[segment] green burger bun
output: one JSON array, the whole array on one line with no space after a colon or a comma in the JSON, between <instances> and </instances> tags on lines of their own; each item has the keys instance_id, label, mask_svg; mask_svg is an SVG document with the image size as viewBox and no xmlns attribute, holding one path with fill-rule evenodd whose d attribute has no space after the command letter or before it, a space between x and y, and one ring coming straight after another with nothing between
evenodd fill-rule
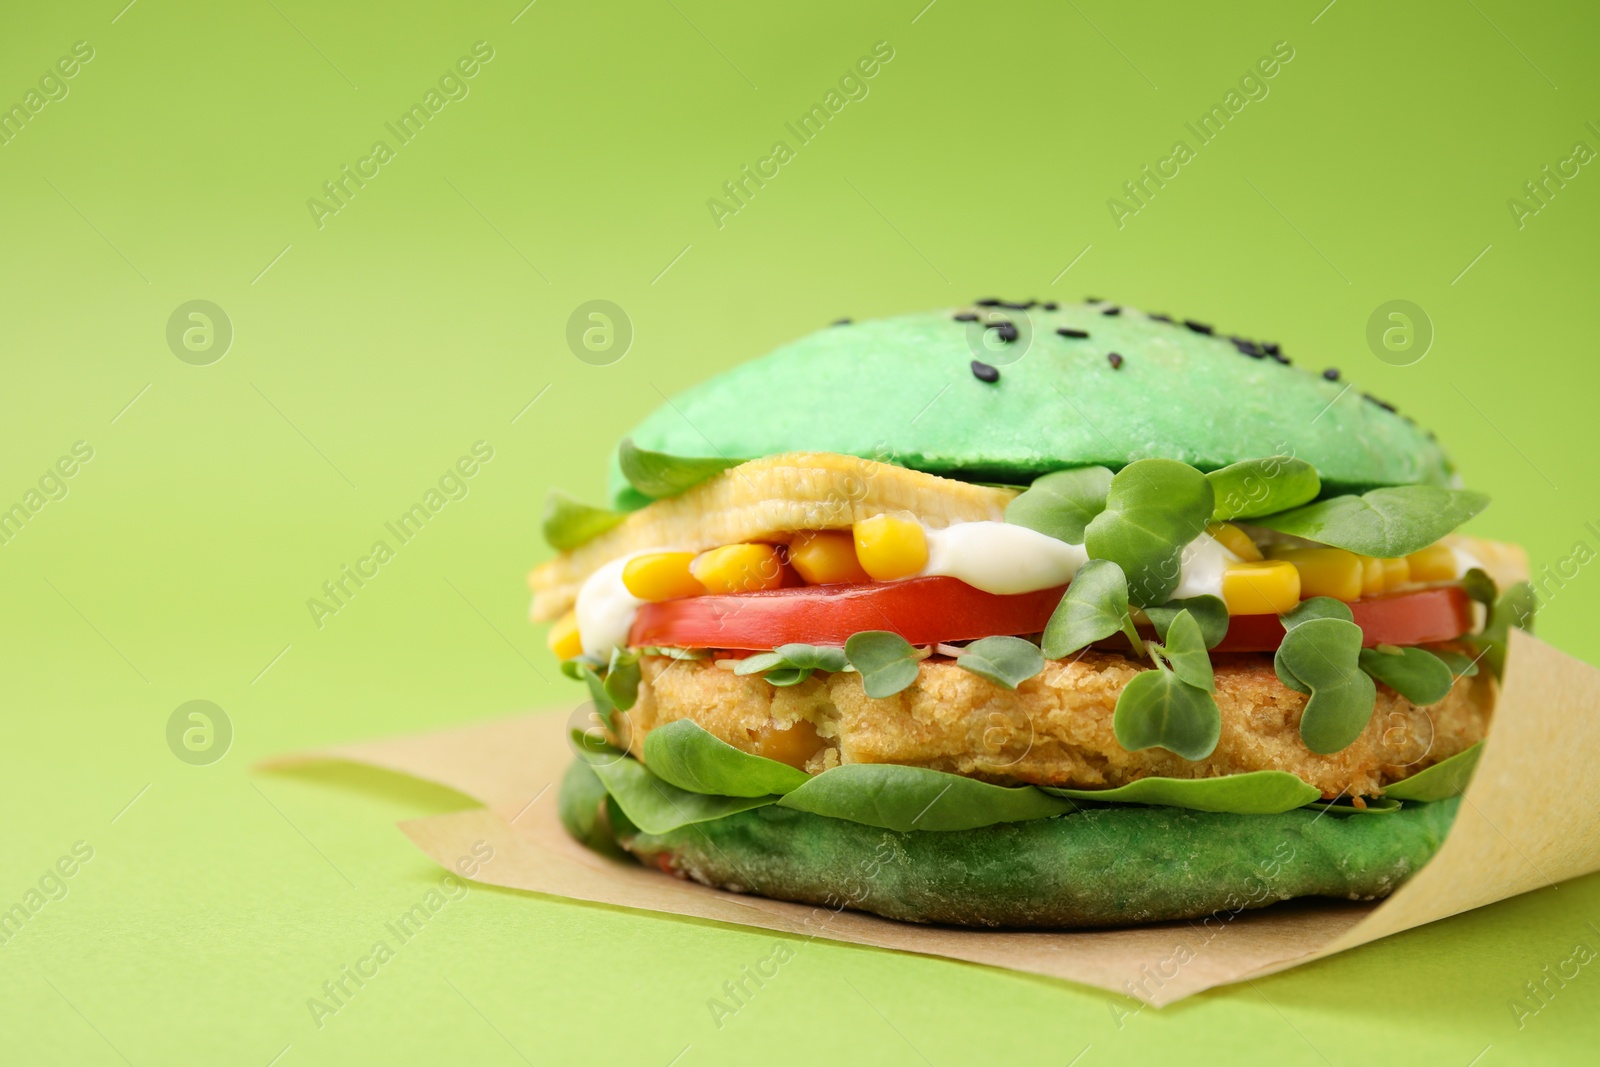
<instances>
[{"instance_id":1,"label":"green burger bun","mask_svg":"<svg viewBox=\"0 0 1600 1067\"><path fill-rule=\"evenodd\" d=\"M1350 383L1290 364L1277 345L1215 335L1203 324L1184 325L1135 310L1099 303L1002 307L976 305L828 327L689 389L647 417L630 435L637 448L679 456L747 459L797 450L823 451L879 459L940 475L1022 485L1047 472L1096 464L1118 469L1140 458L1171 458L1207 471L1255 457L1291 454L1319 470L1326 494L1358 492L1379 486L1450 483L1454 467L1432 436ZM642 504L614 462L610 490L620 507Z\"/></svg>"},{"instance_id":2,"label":"green burger bun","mask_svg":"<svg viewBox=\"0 0 1600 1067\"><path fill-rule=\"evenodd\" d=\"M1386 895L1433 857L1455 817L1458 799L1420 805L1380 816L1339 816L1299 809L1274 815L1242 815L1145 806L1088 807L1068 815L959 831L896 831L773 805L650 835L631 825L588 764L575 760L562 786L561 814L569 832L595 850L614 855L620 846L646 864L713 887L838 909L848 907L902 920L979 927L1084 928L1217 916L1225 922L1241 911L1304 895L1368 900Z\"/></svg>"}]
</instances>

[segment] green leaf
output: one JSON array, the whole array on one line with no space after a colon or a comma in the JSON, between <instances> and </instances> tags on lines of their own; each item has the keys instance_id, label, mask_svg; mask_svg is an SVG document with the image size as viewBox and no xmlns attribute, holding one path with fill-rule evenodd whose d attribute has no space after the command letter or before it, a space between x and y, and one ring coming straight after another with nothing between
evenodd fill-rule
<instances>
[{"instance_id":1,"label":"green leaf","mask_svg":"<svg viewBox=\"0 0 1600 1067\"><path fill-rule=\"evenodd\" d=\"M760 797L785 794L810 779L806 773L781 762L741 751L716 737L691 720L680 719L652 729L646 736L643 747L645 763L650 771L669 784L695 793L736 797Z\"/></svg>"},{"instance_id":2,"label":"green leaf","mask_svg":"<svg viewBox=\"0 0 1600 1067\"><path fill-rule=\"evenodd\" d=\"M1144 612L1156 630L1160 640L1165 641L1168 628L1172 620L1179 612L1187 610L1199 625L1207 649L1214 648L1226 635L1229 624L1229 615L1224 601L1217 596L1203 595L1194 597L1172 600L1163 605L1143 608Z\"/></svg>"},{"instance_id":3,"label":"green leaf","mask_svg":"<svg viewBox=\"0 0 1600 1067\"><path fill-rule=\"evenodd\" d=\"M1297 507L1315 499L1321 488L1320 478L1314 466L1286 454L1236 463L1205 475L1212 485L1216 501L1212 516L1214 521L1255 518Z\"/></svg>"},{"instance_id":4,"label":"green leaf","mask_svg":"<svg viewBox=\"0 0 1600 1067\"><path fill-rule=\"evenodd\" d=\"M1179 585L1182 549L1204 530L1214 508L1213 488L1204 474L1186 464L1166 459L1144 459L1129 464L1113 477L1105 508L1086 528L1085 543L1089 557L1112 561L1120 566L1126 578L1129 600L1141 606L1164 604Z\"/></svg>"},{"instance_id":5,"label":"green leaf","mask_svg":"<svg viewBox=\"0 0 1600 1067\"><path fill-rule=\"evenodd\" d=\"M1454 685L1455 676L1448 665L1436 655L1420 647L1408 647L1397 650L1399 654L1387 654L1380 650L1364 649L1360 652L1359 661L1361 668L1374 679L1385 684L1413 704L1420 706L1432 705L1444 699Z\"/></svg>"},{"instance_id":6,"label":"green leaf","mask_svg":"<svg viewBox=\"0 0 1600 1067\"><path fill-rule=\"evenodd\" d=\"M1157 805L1209 812L1244 814L1276 814L1292 810L1319 799L1321 791L1295 775L1281 771L1257 771L1209 778L1179 779L1160 777L1143 778L1112 789L1081 789L1041 787L1045 792L1078 800Z\"/></svg>"},{"instance_id":7,"label":"green leaf","mask_svg":"<svg viewBox=\"0 0 1600 1067\"><path fill-rule=\"evenodd\" d=\"M585 745L578 749L579 758L589 764L605 785L608 793L631 822L647 833L660 834L690 824L712 821L734 813L776 803L778 796L750 797L713 796L685 790L665 782L636 760L609 746L598 752Z\"/></svg>"},{"instance_id":8,"label":"green leaf","mask_svg":"<svg viewBox=\"0 0 1600 1067\"><path fill-rule=\"evenodd\" d=\"M733 674L740 676L761 673L771 669L781 667L786 665L783 657L775 651L754 654L737 661L737 665L733 669Z\"/></svg>"},{"instance_id":9,"label":"green leaf","mask_svg":"<svg viewBox=\"0 0 1600 1067\"><path fill-rule=\"evenodd\" d=\"M1046 626L1041 641L1043 655L1049 659L1062 659L1098 640L1102 640L1120 631L1133 632L1134 628L1129 616L1127 588L1124 574L1118 565L1108 560L1089 560L1077 572Z\"/></svg>"},{"instance_id":10,"label":"green leaf","mask_svg":"<svg viewBox=\"0 0 1600 1067\"><path fill-rule=\"evenodd\" d=\"M1286 631L1300 624L1318 619L1331 618L1353 623L1353 612L1347 604L1334 598L1321 596L1303 601L1290 611L1278 616Z\"/></svg>"},{"instance_id":11,"label":"green leaf","mask_svg":"<svg viewBox=\"0 0 1600 1067\"><path fill-rule=\"evenodd\" d=\"M1483 649L1482 660L1497 678L1503 677L1510 630L1515 627L1531 632L1537 605L1537 599L1532 585L1525 581L1512 584L1499 596L1489 614L1483 631L1472 639Z\"/></svg>"},{"instance_id":12,"label":"green leaf","mask_svg":"<svg viewBox=\"0 0 1600 1067\"><path fill-rule=\"evenodd\" d=\"M1005 522L1027 527L1072 544L1082 544L1087 524L1104 510L1113 475L1106 467L1095 466L1054 472L1036 479L1028 489L1009 503L1005 511Z\"/></svg>"},{"instance_id":13,"label":"green leaf","mask_svg":"<svg viewBox=\"0 0 1600 1067\"><path fill-rule=\"evenodd\" d=\"M681 457L641 449L635 446L630 438L625 438L619 447L618 457L622 472L629 483L643 495L656 499L673 497L746 460L739 459Z\"/></svg>"},{"instance_id":14,"label":"green leaf","mask_svg":"<svg viewBox=\"0 0 1600 1067\"><path fill-rule=\"evenodd\" d=\"M624 513L594 507L580 503L559 490L552 488L546 498L542 528L543 537L549 545L558 551L566 551L576 548L611 529L627 518Z\"/></svg>"},{"instance_id":15,"label":"green leaf","mask_svg":"<svg viewBox=\"0 0 1600 1067\"><path fill-rule=\"evenodd\" d=\"M1353 623L1353 613L1345 603L1329 597L1316 597L1302 602L1289 612L1280 615L1279 619L1286 632L1303 623L1319 619L1329 618ZM1308 696L1312 690L1293 674L1288 663L1281 654L1274 654L1274 670L1282 683L1287 687Z\"/></svg>"},{"instance_id":16,"label":"green leaf","mask_svg":"<svg viewBox=\"0 0 1600 1067\"><path fill-rule=\"evenodd\" d=\"M1474 567L1469 569L1462 579L1462 586L1470 597L1491 609L1496 603L1499 593L1495 582L1483 569Z\"/></svg>"},{"instance_id":17,"label":"green leaf","mask_svg":"<svg viewBox=\"0 0 1600 1067\"><path fill-rule=\"evenodd\" d=\"M614 647L608 669L603 682L604 691L611 702L617 708L624 711L630 710L636 702L641 678L639 653Z\"/></svg>"},{"instance_id":18,"label":"green leaf","mask_svg":"<svg viewBox=\"0 0 1600 1067\"><path fill-rule=\"evenodd\" d=\"M1447 665L1454 677L1475 676L1479 669L1475 659L1457 651L1442 649L1431 649L1432 653Z\"/></svg>"},{"instance_id":19,"label":"green leaf","mask_svg":"<svg viewBox=\"0 0 1600 1067\"><path fill-rule=\"evenodd\" d=\"M588 764L580 760L572 763L564 775L557 799L558 815L563 825L574 838L592 850L620 860L628 860L628 854L617 845L611 826L601 819L600 812L608 794L603 783Z\"/></svg>"},{"instance_id":20,"label":"green leaf","mask_svg":"<svg viewBox=\"0 0 1600 1067\"><path fill-rule=\"evenodd\" d=\"M1396 799L1423 802L1443 800L1459 795L1464 791L1474 771L1482 752L1482 741L1403 780L1385 787L1385 796Z\"/></svg>"},{"instance_id":21,"label":"green leaf","mask_svg":"<svg viewBox=\"0 0 1600 1067\"><path fill-rule=\"evenodd\" d=\"M800 643L780 645L771 652L752 655L740 661L733 673L741 676L777 670L804 672L793 682L775 682L769 672L766 680L776 685L795 684L815 670L835 672L845 669L848 664L844 649L836 647L816 646Z\"/></svg>"},{"instance_id":22,"label":"green leaf","mask_svg":"<svg viewBox=\"0 0 1600 1067\"><path fill-rule=\"evenodd\" d=\"M1027 640L1012 636L991 636L968 644L956 660L956 665L1007 689L1014 690L1022 682L1040 673L1044 666L1044 658L1038 646Z\"/></svg>"},{"instance_id":23,"label":"green leaf","mask_svg":"<svg viewBox=\"0 0 1600 1067\"><path fill-rule=\"evenodd\" d=\"M1308 809L1339 816L1375 815L1392 813L1401 810L1402 804L1398 799L1387 797L1364 797L1365 808L1358 808L1353 803L1330 802L1316 802L1304 806Z\"/></svg>"},{"instance_id":24,"label":"green leaf","mask_svg":"<svg viewBox=\"0 0 1600 1067\"><path fill-rule=\"evenodd\" d=\"M1114 711L1113 726L1116 739L1129 752L1160 746L1188 760L1201 760L1212 753L1220 736L1220 715L1213 696L1204 689L1188 684L1171 672L1150 669L1137 675L1123 689Z\"/></svg>"},{"instance_id":25,"label":"green leaf","mask_svg":"<svg viewBox=\"0 0 1600 1067\"><path fill-rule=\"evenodd\" d=\"M899 635L885 631L864 631L853 635L846 641L845 654L849 662L861 675L866 696L877 699L886 698L903 690L915 682L919 674L920 660L915 649Z\"/></svg>"},{"instance_id":26,"label":"green leaf","mask_svg":"<svg viewBox=\"0 0 1600 1067\"><path fill-rule=\"evenodd\" d=\"M1045 794L1032 786L1004 787L937 770L888 764L844 764L815 776L777 801L781 806L897 831L956 831L1059 815L1076 809L1072 802Z\"/></svg>"},{"instance_id":27,"label":"green leaf","mask_svg":"<svg viewBox=\"0 0 1600 1067\"><path fill-rule=\"evenodd\" d=\"M567 677L585 682L597 712L608 727L611 728L611 714L615 708L614 703L606 688L605 682L592 666L580 660L562 661L560 669Z\"/></svg>"},{"instance_id":28,"label":"green leaf","mask_svg":"<svg viewBox=\"0 0 1600 1067\"><path fill-rule=\"evenodd\" d=\"M1275 656L1274 665L1286 685L1311 695L1302 714L1300 729L1302 740L1311 751L1326 756L1344 749L1358 737L1370 719L1375 706L1376 690L1373 681L1360 667L1362 631L1355 623L1334 617L1321 617L1302 622L1289 628Z\"/></svg>"},{"instance_id":29,"label":"green leaf","mask_svg":"<svg viewBox=\"0 0 1600 1067\"><path fill-rule=\"evenodd\" d=\"M1510 585L1495 603L1484 632L1502 640L1514 628L1532 632L1534 619L1537 609L1537 598L1531 584L1525 581Z\"/></svg>"},{"instance_id":30,"label":"green leaf","mask_svg":"<svg viewBox=\"0 0 1600 1067\"><path fill-rule=\"evenodd\" d=\"M1257 525L1358 553L1385 558L1401 557L1429 546L1483 510L1489 503L1488 497L1479 492L1422 485L1410 485L1376 489L1359 496L1350 495L1334 497L1274 515L1254 519Z\"/></svg>"},{"instance_id":31,"label":"green leaf","mask_svg":"<svg viewBox=\"0 0 1600 1067\"><path fill-rule=\"evenodd\" d=\"M1183 682L1211 693L1215 690L1214 674L1209 654L1199 624L1188 610L1179 612L1171 621L1161 651L1174 674Z\"/></svg>"}]
</instances>

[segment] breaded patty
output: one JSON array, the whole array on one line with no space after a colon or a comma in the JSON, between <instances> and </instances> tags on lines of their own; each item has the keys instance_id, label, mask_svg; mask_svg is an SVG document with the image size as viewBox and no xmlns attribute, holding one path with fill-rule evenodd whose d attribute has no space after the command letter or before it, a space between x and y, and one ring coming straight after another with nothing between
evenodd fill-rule
<instances>
[{"instance_id":1,"label":"breaded patty","mask_svg":"<svg viewBox=\"0 0 1600 1067\"><path fill-rule=\"evenodd\" d=\"M1002 784L1024 783L1085 788L1115 787L1146 776L1198 778L1261 770L1283 770L1296 774L1330 797L1379 795L1382 787L1465 749L1485 736L1491 717L1496 685L1486 673L1459 679L1444 701L1426 708L1417 707L1380 683L1372 721L1355 743L1329 756L1307 751L1298 732L1306 697L1281 685L1266 654L1215 655L1214 662L1221 737L1212 755L1193 763L1159 748L1129 753L1118 743L1111 728L1115 704L1123 686L1143 668L1119 654L1092 652L1075 661L1048 661L1044 671L1011 692L941 658L925 660L915 684L887 699L868 698L857 673L818 674L796 686L778 689L756 676L740 677L712 662L645 657L638 702L629 714L629 745L641 758L643 737L654 727L686 717L739 749L775 758L814 773L842 763L890 763L934 768Z\"/></svg>"}]
</instances>

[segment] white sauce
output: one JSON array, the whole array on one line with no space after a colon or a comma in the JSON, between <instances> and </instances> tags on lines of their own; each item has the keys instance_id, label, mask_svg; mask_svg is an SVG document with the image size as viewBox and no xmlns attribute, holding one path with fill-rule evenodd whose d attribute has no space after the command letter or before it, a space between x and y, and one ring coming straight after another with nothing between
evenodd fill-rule
<instances>
[{"instance_id":1,"label":"white sauce","mask_svg":"<svg viewBox=\"0 0 1600 1067\"><path fill-rule=\"evenodd\" d=\"M1067 584L1088 558L1085 549L1023 526L994 521L963 522L941 529L925 528L929 557L921 576L950 576L978 589L995 594L1019 594Z\"/></svg>"},{"instance_id":2,"label":"white sauce","mask_svg":"<svg viewBox=\"0 0 1600 1067\"><path fill-rule=\"evenodd\" d=\"M646 602L630 593L622 582L622 571L628 562L644 552L637 552L609 562L590 575L582 585L576 599L575 613L584 656L607 663L614 647L625 647L638 608Z\"/></svg>"},{"instance_id":3,"label":"white sauce","mask_svg":"<svg viewBox=\"0 0 1600 1067\"><path fill-rule=\"evenodd\" d=\"M1179 585L1172 595L1172 599L1183 599L1203 595L1222 596L1222 575L1229 565L1240 562L1240 557L1206 533L1201 533L1182 550Z\"/></svg>"},{"instance_id":4,"label":"white sauce","mask_svg":"<svg viewBox=\"0 0 1600 1067\"><path fill-rule=\"evenodd\" d=\"M918 576L951 576L983 591L996 594L1024 593L1066 584L1089 558L1083 545L1070 544L1023 526L991 521L960 523L941 529L925 529L930 559ZM1182 551L1179 583L1173 599L1205 595L1222 596L1222 572L1231 564L1239 562L1239 557L1203 532Z\"/></svg>"}]
</instances>

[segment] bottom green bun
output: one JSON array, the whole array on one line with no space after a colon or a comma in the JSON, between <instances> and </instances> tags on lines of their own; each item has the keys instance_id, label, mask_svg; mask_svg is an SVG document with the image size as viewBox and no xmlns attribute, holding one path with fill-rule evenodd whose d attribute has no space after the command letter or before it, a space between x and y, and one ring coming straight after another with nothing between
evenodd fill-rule
<instances>
[{"instance_id":1,"label":"bottom green bun","mask_svg":"<svg viewBox=\"0 0 1600 1067\"><path fill-rule=\"evenodd\" d=\"M575 762L563 783L559 810L568 831L591 848L614 855L618 846L643 863L716 888L841 910L848 908L901 920L966 926L1054 929L1115 926L1213 916L1224 922L1240 912L1297 897L1319 896L1363 900L1387 896L1435 854L1454 820L1459 800L1409 805L1389 815L1348 817L1298 810L1276 815L1242 815L1135 806L1088 807L1064 816L962 831L892 831L771 805L652 836L630 825L589 767Z\"/></svg>"}]
</instances>

